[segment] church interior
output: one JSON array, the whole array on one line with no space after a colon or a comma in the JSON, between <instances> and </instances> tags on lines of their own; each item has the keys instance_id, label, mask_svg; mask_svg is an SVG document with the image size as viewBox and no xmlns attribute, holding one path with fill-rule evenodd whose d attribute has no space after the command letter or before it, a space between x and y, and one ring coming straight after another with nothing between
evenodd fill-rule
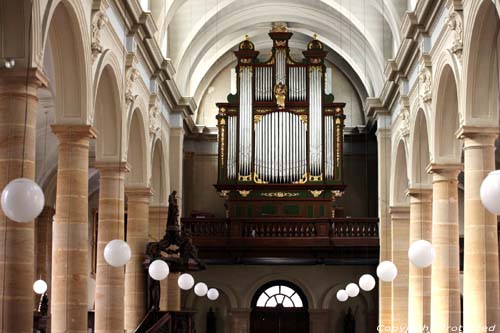
<instances>
[{"instance_id":1,"label":"church interior","mask_svg":"<svg viewBox=\"0 0 500 333\"><path fill-rule=\"evenodd\" d=\"M499 218L500 214L500 0L0 0L0 333L80 333L356 333L397 332L405 333L500 332Z\"/></svg>"}]
</instances>

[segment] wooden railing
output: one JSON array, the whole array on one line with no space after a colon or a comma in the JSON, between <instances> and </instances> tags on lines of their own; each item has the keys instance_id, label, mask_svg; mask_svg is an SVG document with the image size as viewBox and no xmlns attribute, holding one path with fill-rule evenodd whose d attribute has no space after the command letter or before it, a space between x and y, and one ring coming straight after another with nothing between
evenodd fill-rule
<instances>
[{"instance_id":1,"label":"wooden railing","mask_svg":"<svg viewBox=\"0 0 500 333\"><path fill-rule=\"evenodd\" d=\"M196 240L218 241L218 245L222 241L228 241L243 240L248 241L262 239L283 239L287 238L310 239L353 240L357 239L362 240L378 240L378 219L374 218L346 218L318 219L312 220L305 218L272 218L255 220L243 219L197 218L184 218L182 221L182 229L191 234L196 244Z\"/></svg>"}]
</instances>

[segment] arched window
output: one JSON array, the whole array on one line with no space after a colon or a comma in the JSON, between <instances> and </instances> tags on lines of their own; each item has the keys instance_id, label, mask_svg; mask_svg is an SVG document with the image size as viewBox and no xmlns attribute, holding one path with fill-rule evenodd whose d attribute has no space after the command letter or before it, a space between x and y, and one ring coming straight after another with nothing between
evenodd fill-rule
<instances>
[{"instance_id":1,"label":"arched window","mask_svg":"<svg viewBox=\"0 0 500 333\"><path fill-rule=\"evenodd\" d=\"M255 306L259 308L272 308L276 307L293 308L303 308L304 304L303 297L298 289L294 286L288 283L284 283L276 280L273 284L268 284L262 288L261 287L261 292L258 296L256 301Z\"/></svg>"}]
</instances>

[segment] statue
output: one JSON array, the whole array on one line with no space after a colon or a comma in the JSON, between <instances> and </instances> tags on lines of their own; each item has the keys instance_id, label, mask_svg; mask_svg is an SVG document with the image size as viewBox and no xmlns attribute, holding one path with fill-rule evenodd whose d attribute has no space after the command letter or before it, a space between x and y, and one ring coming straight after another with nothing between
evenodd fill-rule
<instances>
[{"instance_id":1,"label":"statue","mask_svg":"<svg viewBox=\"0 0 500 333\"><path fill-rule=\"evenodd\" d=\"M355 333L355 319L352 313L352 311L350 307L345 317L344 318L344 333Z\"/></svg>"},{"instance_id":2,"label":"statue","mask_svg":"<svg viewBox=\"0 0 500 333\"><path fill-rule=\"evenodd\" d=\"M285 101L287 93L287 87L280 81L279 83L275 85L274 90L274 92L276 99L277 104L279 109L284 109L285 107Z\"/></svg>"},{"instance_id":3,"label":"statue","mask_svg":"<svg viewBox=\"0 0 500 333\"><path fill-rule=\"evenodd\" d=\"M174 191L169 195L168 202L168 207L167 226L167 230L172 227L176 227L178 226L178 222L179 210L177 201L176 196L176 191Z\"/></svg>"}]
</instances>

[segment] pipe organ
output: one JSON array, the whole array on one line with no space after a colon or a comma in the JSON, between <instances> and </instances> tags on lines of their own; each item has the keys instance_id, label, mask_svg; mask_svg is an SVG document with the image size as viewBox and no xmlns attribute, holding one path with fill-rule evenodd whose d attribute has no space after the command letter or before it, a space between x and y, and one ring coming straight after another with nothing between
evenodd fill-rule
<instances>
[{"instance_id":1,"label":"pipe organ","mask_svg":"<svg viewBox=\"0 0 500 333\"><path fill-rule=\"evenodd\" d=\"M252 42L246 37L235 52L238 62L236 69L237 75L237 94L228 96L228 103L218 103L218 129L219 161L217 190L231 202L258 199L260 203L277 200L287 207L263 209L242 205L232 205L231 214L235 216L290 215L303 216L303 209L286 205L286 200L328 202L330 207L334 197L343 191L342 168L344 115L343 111L344 103L335 102L333 96L325 93L325 68L324 60L327 54L321 42L315 37L303 52L304 58L298 61L291 58L288 42L292 35L285 27L277 25L269 33L273 46L269 59L262 61ZM311 216L327 216L331 210L326 203L320 212L318 206L313 203ZM283 209L288 209L289 214L285 214Z\"/></svg>"}]
</instances>

